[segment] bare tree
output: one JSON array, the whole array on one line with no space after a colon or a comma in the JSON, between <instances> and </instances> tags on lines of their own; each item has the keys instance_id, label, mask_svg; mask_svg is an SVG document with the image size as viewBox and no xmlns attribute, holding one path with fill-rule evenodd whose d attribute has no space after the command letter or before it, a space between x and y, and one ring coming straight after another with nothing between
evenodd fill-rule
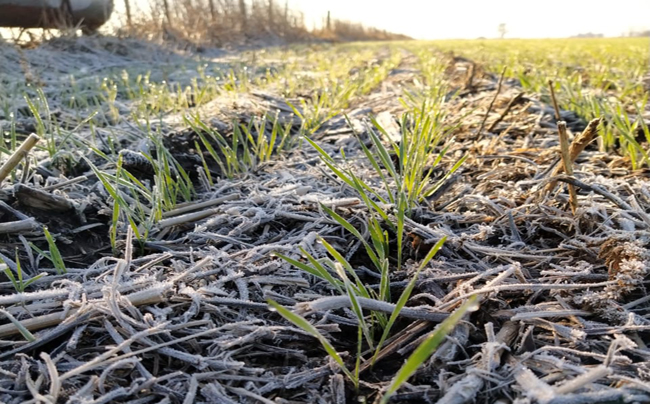
<instances>
[{"instance_id":1,"label":"bare tree","mask_svg":"<svg viewBox=\"0 0 650 404\"><path fill-rule=\"evenodd\" d=\"M245 0L239 0L240 17L241 21L241 30L242 32L246 32L247 28L247 12Z\"/></svg>"},{"instance_id":2,"label":"bare tree","mask_svg":"<svg viewBox=\"0 0 650 404\"><path fill-rule=\"evenodd\" d=\"M283 35L286 36L287 35L290 23L289 18L289 9L288 0L285 0L284 13L283 23L282 25L283 27L282 32L283 30Z\"/></svg>"},{"instance_id":3,"label":"bare tree","mask_svg":"<svg viewBox=\"0 0 650 404\"><path fill-rule=\"evenodd\" d=\"M212 25L216 23L216 18L217 14L216 7L214 1L216 0L209 0L210 12Z\"/></svg>"},{"instance_id":4,"label":"bare tree","mask_svg":"<svg viewBox=\"0 0 650 404\"><path fill-rule=\"evenodd\" d=\"M163 0L164 11L166 20L169 27L172 28L172 23L171 14L168 2L168 0Z\"/></svg>"},{"instance_id":5,"label":"bare tree","mask_svg":"<svg viewBox=\"0 0 650 404\"><path fill-rule=\"evenodd\" d=\"M355 40L380 39L393 39L392 35L379 30L337 19L329 12L323 15L322 25L315 26L310 30L304 14L289 7L289 0L116 0L123 5L124 29L129 31L134 35L146 35L157 34L161 39L182 40L202 46L210 44L215 45L249 39L268 38L269 34L285 37L288 41L312 38L335 38ZM66 4L75 0L60 0ZM139 8L143 5L150 4L146 9Z\"/></svg>"},{"instance_id":6,"label":"bare tree","mask_svg":"<svg viewBox=\"0 0 650 404\"><path fill-rule=\"evenodd\" d=\"M503 39L507 33L506 23L500 23L498 27L499 38Z\"/></svg>"},{"instance_id":7,"label":"bare tree","mask_svg":"<svg viewBox=\"0 0 650 404\"><path fill-rule=\"evenodd\" d=\"M127 25L129 29L132 29L132 18L131 13L130 0L124 0L125 6L126 15L127 19Z\"/></svg>"}]
</instances>

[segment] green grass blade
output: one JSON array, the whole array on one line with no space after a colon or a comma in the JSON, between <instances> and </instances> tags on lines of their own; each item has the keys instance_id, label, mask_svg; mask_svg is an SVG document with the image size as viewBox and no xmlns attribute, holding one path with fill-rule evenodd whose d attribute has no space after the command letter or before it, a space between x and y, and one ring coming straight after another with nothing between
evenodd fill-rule
<instances>
[{"instance_id":1,"label":"green grass blade","mask_svg":"<svg viewBox=\"0 0 650 404\"><path fill-rule=\"evenodd\" d=\"M37 341L32 333L19 321L10 313L0 308L0 313L4 315L11 321L21 334L26 341L31 342Z\"/></svg>"},{"instance_id":2,"label":"green grass blade","mask_svg":"<svg viewBox=\"0 0 650 404\"><path fill-rule=\"evenodd\" d=\"M405 220L407 205L406 196L404 192L400 192L398 199L397 214L396 218L397 220L397 230L396 235L397 239L398 261L398 271L401 270L401 267L403 259L403 246L404 230Z\"/></svg>"},{"instance_id":3,"label":"green grass blade","mask_svg":"<svg viewBox=\"0 0 650 404\"><path fill-rule=\"evenodd\" d=\"M340 263L336 263L335 265L337 272L344 282L347 294L350 300L353 311L357 317L360 326L362 330L370 349L374 349L374 346L370 332L370 329L365 319L362 308L358 302L357 293L355 289L351 283L349 279L345 274L345 271Z\"/></svg>"},{"instance_id":4,"label":"green grass blade","mask_svg":"<svg viewBox=\"0 0 650 404\"><path fill-rule=\"evenodd\" d=\"M330 244L325 240L319 237L321 243L334 258L349 273L355 281L358 291L363 297L369 298L371 297L368 292L364 284L358 276L354 270L344 257Z\"/></svg>"},{"instance_id":5,"label":"green grass blade","mask_svg":"<svg viewBox=\"0 0 650 404\"><path fill-rule=\"evenodd\" d=\"M332 209L322 204L321 203L321 208L337 222L362 242L370 258L379 269L379 260L377 256L368 243L358 230L352 226L349 222L339 215Z\"/></svg>"},{"instance_id":6,"label":"green grass blade","mask_svg":"<svg viewBox=\"0 0 650 404\"><path fill-rule=\"evenodd\" d=\"M300 269L312 275L322 279L326 281L336 288L342 293L342 283L331 276L331 274L310 254L303 250L301 250L310 262L313 267L307 265L291 258L280 253L274 253L274 255L282 259Z\"/></svg>"},{"instance_id":7,"label":"green grass blade","mask_svg":"<svg viewBox=\"0 0 650 404\"><path fill-rule=\"evenodd\" d=\"M45 235L48 244L50 255L49 253L49 257L56 269L58 274L63 274L67 273L66 267L59 250L56 244L54 237L50 233L47 228L48 227L43 227L43 231Z\"/></svg>"},{"instance_id":8,"label":"green grass blade","mask_svg":"<svg viewBox=\"0 0 650 404\"><path fill-rule=\"evenodd\" d=\"M358 384L358 379L348 370L339 354L327 339L310 323L303 317L287 309L273 300L271 299L267 299L267 303L283 317L292 323L317 339L321 344L325 350L330 356L339 366L344 373L354 382L356 387Z\"/></svg>"},{"instance_id":9,"label":"green grass blade","mask_svg":"<svg viewBox=\"0 0 650 404\"><path fill-rule=\"evenodd\" d=\"M7 267L3 269L5 274L10 280L14 288L18 293L22 293L23 292L22 287L22 285L18 283L13 274L13 273L9 267L10 266L5 266ZM1 262L5 265L3 260L0 257L0 262Z\"/></svg>"},{"instance_id":10,"label":"green grass blade","mask_svg":"<svg viewBox=\"0 0 650 404\"><path fill-rule=\"evenodd\" d=\"M400 296L383 332L372 360L373 365L379 354L380 350L390 333L390 331L400 312L408 301L414 288L421 271L442 247L447 237L440 239L429 252L416 271L411 280Z\"/></svg>"},{"instance_id":11,"label":"green grass blade","mask_svg":"<svg viewBox=\"0 0 650 404\"><path fill-rule=\"evenodd\" d=\"M477 296L473 296L435 329L415 350L400 369L388 387L381 403L386 404L390 398L416 371L430 356L468 311L474 311L479 308L476 306Z\"/></svg>"}]
</instances>

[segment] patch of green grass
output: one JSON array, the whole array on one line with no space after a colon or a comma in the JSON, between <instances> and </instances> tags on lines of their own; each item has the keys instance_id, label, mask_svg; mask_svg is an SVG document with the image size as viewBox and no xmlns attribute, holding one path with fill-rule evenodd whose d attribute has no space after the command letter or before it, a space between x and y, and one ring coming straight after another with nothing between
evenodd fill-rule
<instances>
[{"instance_id":1,"label":"patch of green grass","mask_svg":"<svg viewBox=\"0 0 650 404\"><path fill-rule=\"evenodd\" d=\"M497 74L507 66L507 77L518 79L525 91L541 96L542 101L550 103L550 91L547 84L549 79L555 83L555 91L560 109L575 112L587 122L598 117L605 118L600 130L601 139L600 146L602 151L617 152L629 158L633 170L649 164L648 156L650 150L635 139L640 131L645 141L650 141L643 119L632 118L642 114L648 101L648 94L643 85L643 77L647 74L650 52L646 38L597 38L599 39L513 40L439 41L432 43L437 49L463 55L485 66L489 71Z\"/></svg>"},{"instance_id":2,"label":"patch of green grass","mask_svg":"<svg viewBox=\"0 0 650 404\"><path fill-rule=\"evenodd\" d=\"M292 89L290 93L296 94L302 91L311 93L310 97L301 97L299 110L298 105L293 106L294 112L303 122L303 133L310 135L320 128L323 123L342 112L356 98L368 94L375 88L387 77L391 70L397 67L401 60L401 53L391 48L388 57L380 61L371 61L364 59L368 56L362 52L362 56L350 55L350 59L339 56L328 59L323 54L316 68L318 72L328 71L328 75L321 74L300 81L298 86L296 78L287 78L285 82ZM310 84L310 88L302 88Z\"/></svg>"}]
</instances>

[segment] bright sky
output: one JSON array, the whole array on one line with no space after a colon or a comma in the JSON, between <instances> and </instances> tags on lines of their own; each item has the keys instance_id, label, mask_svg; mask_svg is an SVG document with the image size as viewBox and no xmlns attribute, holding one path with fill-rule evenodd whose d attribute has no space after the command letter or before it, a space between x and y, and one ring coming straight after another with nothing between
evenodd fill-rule
<instances>
[{"instance_id":1,"label":"bright sky","mask_svg":"<svg viewBox=\"0 0 650 404\"><path fill-rule=\"evenodd\" d=\"M650 29L650 0L551 0L537 1L515 0L403 0L397 1L375 0L289 0L289 4L304 11L308 21L319 25L329 9L333 17L361 22L367 25L405 34L420 39L498 37L497 26L504 22L508 31L507 37L529 38L534 37L565 37L588 32L605 34L605 36L619 36L631 29L639 31Z\"/></svg>"}]
</instances>

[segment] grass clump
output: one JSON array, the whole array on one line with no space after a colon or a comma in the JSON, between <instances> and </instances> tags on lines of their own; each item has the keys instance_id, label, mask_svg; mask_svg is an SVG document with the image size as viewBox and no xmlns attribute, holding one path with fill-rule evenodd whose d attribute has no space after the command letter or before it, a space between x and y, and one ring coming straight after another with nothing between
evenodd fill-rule
<instances>
[{"instance_id":1,"label":"grass clump","mask_svg":"<svg viewBox=\"0 0 650 404\"><path fill-rule=\"evenodd\" d=\"M326 337L302 316L289 310L271 299L267 300L271 307L286 319L317 339L325 350L354 385L355 389L359 389L362 345L364 341L366 346L375 352L370 360L374 364L394 324L410 297L420 273L445 243L445 238L441 239L429 252L419 265L408 284L401 294L389 318L382 313L372 310L367 318L360 302L360 298L373 299L390 302L390 275L387 271L381 272L381 284L378 292L367 288L358 276L348 261L327 242L321 237L320 241L332 258L317 259L303 249L300 250L310 264L306 264L279 253L275 255L310 274L327 282L336 290L350 299L352 309L358 321L358 329L357 354L353 370L349 369L340 355ZM476 310L475 303L477 298L473 297L456 311L422 342L397 373L387 390L382 402L386 402L389 398L416 370L435 350L438 345L469 310ZM372 247L365 245L375 259L383 255L380 251L372 251ZM375 343L375 337L381 333L379 340Z\"/></svg>"},{"instance_id":2,"label":"grass clump","mask_svg":"<svg viewBox=\"0 0 650 404\"><path fill-rule=\"evenodd\" d=\"M30 285L44 276L46 276L46 273L41 273L33 277L28 279L24 279L24 275L21 264L19 258L18 250L16 250L16 262L15 260L16 268L16 276L13 272L8 264L0 257L1 262L4 267L4 272L7 277L10 281L14 289L18 293L24 293L25 291Z\"/></svg>"}]
</instances>

